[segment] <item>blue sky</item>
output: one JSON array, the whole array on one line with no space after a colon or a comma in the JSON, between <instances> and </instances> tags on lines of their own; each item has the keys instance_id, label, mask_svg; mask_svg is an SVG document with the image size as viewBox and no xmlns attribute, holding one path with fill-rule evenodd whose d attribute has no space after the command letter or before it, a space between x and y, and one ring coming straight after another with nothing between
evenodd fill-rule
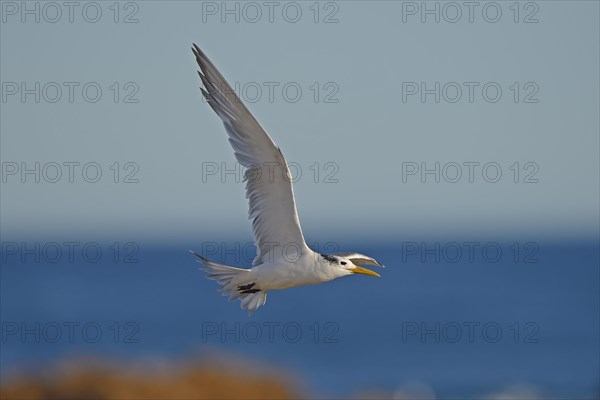
<instances>
[{"instance_id":1,"label":"blue sky","mask_svg":"<svg viewBox=\"0 0 600 400\"><path fill-rule=\"evenodd\" d=\"M461 3L427 2L433 13L422 12L422 2L275 2L272 11L262 3L149 1L121 3L117 13L112 2L78 3L73 10L45 8L42 3L2 2L1 49L2 100L1 104L2 238L96 236L170 239L251 235L241 177L219 120L201 98L195 63L189 47L195 41L245 98L251 111L299 171L295 189L300 217L307 237L387 237L395 235L429 236L467 234L568 238L597 236L599 216L599 4L591 1L514 2L481 2L471 11ZM40 171L22 175L24 169Z\"/></svg>"}]
</instances>

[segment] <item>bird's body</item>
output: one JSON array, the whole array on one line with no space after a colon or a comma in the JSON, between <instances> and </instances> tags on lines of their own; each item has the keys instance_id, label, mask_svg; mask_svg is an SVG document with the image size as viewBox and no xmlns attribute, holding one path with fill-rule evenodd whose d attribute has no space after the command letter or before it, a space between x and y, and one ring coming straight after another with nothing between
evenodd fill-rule
<instances>
[{"instance_id":1,"label":"bird's body","mask_svg":"<svg viewBox=\"0 0 600 400\"><path fill-rule=\"evenodd\" d=\"M291 262L282 261L265 263L252 268L258 288L262 290L274 290L285 289L302 285L323 283L347 274L346 272L338 268L333 268L330 263L323 258L320 254L310 251L310 253L302 255L297 261Z\"/></svg>"},{"instance_id":2,"label":"bird's body","mask_svg":"<svg viewBox=\"0 0 600 400\"><path fill-rule=\"evenodd\" d=\"M201 70L199 74L204 86L201 90L210 105L223 122L238 162L245 167L246 196L249 201L249 217L252 222L258 253L251 269L241 269L212 262L195 253L207 267L208 277L217 281L221 286L221 292L231 299L240 299L242 308L246 308L251 313L266 302L266 291L279 290L309 284L317 284L355 273L378 276L375 272L357 265L361 264L383 266L372 258L358 253L337 253L325 255L313 251L306 245L296 209L289 169L281 151L258 123L216 68L195 44L192 49Z\"/></svg>"}]
</instances>

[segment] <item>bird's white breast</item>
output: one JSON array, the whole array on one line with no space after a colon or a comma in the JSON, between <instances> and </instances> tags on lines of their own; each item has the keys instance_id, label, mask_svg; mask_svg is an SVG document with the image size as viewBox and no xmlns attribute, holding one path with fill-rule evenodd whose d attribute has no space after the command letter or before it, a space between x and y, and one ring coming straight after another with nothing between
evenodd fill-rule
<instances>
[{"instance_id":1,"label":"bird's white breast","mask_svg":"<svg viewBox=\"0 0 600 400\"><path fill-rule=\"evenodd\" d=\"M341 276L339 270L324 260L318 254L310 252L313 254L308 254L302 257L296 262L290 262L284 260L264 263L251 269L255 274L255 279L257 286L264 290L273 290L284 289L309 284L316 284L326 282Z\"/></svg>"}]
</instances>

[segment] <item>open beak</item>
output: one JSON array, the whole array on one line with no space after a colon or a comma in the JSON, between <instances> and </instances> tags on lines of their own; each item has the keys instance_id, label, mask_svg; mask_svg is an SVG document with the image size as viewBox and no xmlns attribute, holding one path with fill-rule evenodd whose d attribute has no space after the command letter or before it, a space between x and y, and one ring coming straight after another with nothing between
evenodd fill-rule
<instances>
[{"instance_id":1,"label":"open beak","mask_svg":"<svg viewBox=\"0 0 600 400\"><path fill-rule=\"evenodd\" d=\"M359 267L357 267L351 270L351 271L356 274L361 274L379 277L381 276L377 273L371 270L365 268Z\"/></svg>"}]
</instances>

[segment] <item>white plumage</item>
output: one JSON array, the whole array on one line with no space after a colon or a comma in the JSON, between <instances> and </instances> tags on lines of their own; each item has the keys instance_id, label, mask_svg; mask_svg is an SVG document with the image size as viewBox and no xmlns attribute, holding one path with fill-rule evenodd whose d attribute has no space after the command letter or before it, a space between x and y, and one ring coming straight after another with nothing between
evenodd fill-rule
<instances>
[{"instance_id":1,"label":"white plumage","mask_svg":"<svg viewBox=\"0 0 600 400\"><path fill-rule=\"evenodd\" d=\"M241 269L212 262L195 253L207 267L208 278L216 280L221 286L220 291L231 299L240 299L242 307L251 313L266 303L266 291L284 289L301 285L321 283L343 276L355 273L380 276L374 272L357 265L382 265L372 258L358 253L338 253L322 255L313 251L306 245L297 213L289 169L281 151L248 110L206 55L194 44L192 50L200 68L199 75L204 86L201 90L209 104L223 122L236 158L241 165L247 168L244 177L246 184L246 196L249 202L249 217L252 221L254 236L258 253L251 269Z\"/></svg>"}]
</instances>

